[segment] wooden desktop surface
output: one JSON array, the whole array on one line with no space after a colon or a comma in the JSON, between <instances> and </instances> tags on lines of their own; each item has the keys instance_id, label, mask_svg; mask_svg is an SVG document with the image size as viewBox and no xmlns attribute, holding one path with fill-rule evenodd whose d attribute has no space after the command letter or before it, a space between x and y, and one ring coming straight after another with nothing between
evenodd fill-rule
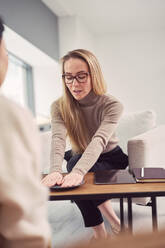
<instances>
[{"instance_id":1,"label":"wooden desktop surface","mask_svg":"<svg viewBox=\"0 0 165 248\"><path fill-rule=\"evenodd\" d=\"M130 196L131 197L136 197L157 196L165 196L165 183L143 183L127 184L105 185L95 185L94 182L94 175L91 171L91 173L87 173L85 176L85 183L79 187L74 189L63 191L51 191L49 195L50 195L50 200L59 200L90 199L95 199L99 198L99 199L107 197L117 198Z\"/></svg>"}]
</instances>

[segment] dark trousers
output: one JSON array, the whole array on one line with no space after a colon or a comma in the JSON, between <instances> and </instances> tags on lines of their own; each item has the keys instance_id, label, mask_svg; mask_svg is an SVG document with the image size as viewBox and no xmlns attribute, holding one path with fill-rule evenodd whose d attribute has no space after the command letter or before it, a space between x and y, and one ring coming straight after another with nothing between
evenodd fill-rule
<instances>
[{"instance_id":1,"label":"dark trousers","mask_svg":"<svg viewBox=\"0 0 165 248\"><path fill-rule=\"evenodd\" d=\"M128 156L125 154L123 152L119 146L118 146L109 152L101 154L96 162L93 166L89 171L90 172L94 172L100 170L122 169L125 169L128 165ZM108 199L102 199L100 200L76 200L75 202L79 208L83 217L84 221L85 227L90 227L98 225L102 223L103 222L103 218L98 206L107 200ZM81 157L82 155L80 154L72 155L72 151L70 150L66 152L64 157L67 162L67 168L68 172L72 172L71 171Z\"/></svg>"}]
</instances>

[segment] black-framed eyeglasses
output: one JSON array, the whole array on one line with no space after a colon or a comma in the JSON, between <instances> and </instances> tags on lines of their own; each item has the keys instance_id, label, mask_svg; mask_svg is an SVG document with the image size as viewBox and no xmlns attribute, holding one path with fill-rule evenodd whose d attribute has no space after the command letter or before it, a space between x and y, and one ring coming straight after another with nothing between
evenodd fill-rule
<instances>
[{"instance_id":1,"label":"black-framed eyeglasses","mask_svg":"<svg viewBox=\"0 0 165 248\"><path fill-rule=\"evenodd\" d=\"M74 76L69 74L63 74L62 77L63 78L65 83L68 84L72 84L74 80L75 79L76 79L78 83L86 83L87 81L87 79L90 73L88 72L81 72Z\"/></svg>"}]
</instances>

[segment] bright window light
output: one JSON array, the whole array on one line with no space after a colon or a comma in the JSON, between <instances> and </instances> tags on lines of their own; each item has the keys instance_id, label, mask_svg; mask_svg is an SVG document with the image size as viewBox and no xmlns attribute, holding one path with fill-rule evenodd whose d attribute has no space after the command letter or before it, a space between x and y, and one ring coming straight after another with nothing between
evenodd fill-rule
<instances>
[{"instance_id":1,"label":"bright window light","mask_svg":"<svg viewBox=\"0 0 165 248\"><path fill-rule=\"evenodd\" d=\"M29 65L25 63L20 59L11 53L9 51L9 64L8 69L7 76L4 83L2 87L2 91L5 96L16 102L24 107L29 107L34 114L34 108L33 89L32 74L32 69Z\"/></svg>"}]
</instances>

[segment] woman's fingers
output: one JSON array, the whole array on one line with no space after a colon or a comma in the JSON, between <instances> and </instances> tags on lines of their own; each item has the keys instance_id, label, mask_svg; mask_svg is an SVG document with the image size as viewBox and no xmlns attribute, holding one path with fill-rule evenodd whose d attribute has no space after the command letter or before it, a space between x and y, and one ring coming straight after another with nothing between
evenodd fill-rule
<instances>
[{"instance_id":1,"label":"woman's fingers","mask_svg":"<svg viewBox=\"0 0 165 248\"><path fill-rule=\"evenodd\" d=\"M43 178L41 182L46 186L50 187L56 184L60 185L61 184L62 184L63 177L61 173L57 172L52 172L54 173L49 174L45 177Z\"/></svg>"},{"instance_id":2,"label":"woman's fingers","mask_svg":"<svg viewBox=\"0 0 165 248\"><path fill-rule=\"evenodd\" d=\"M79 185L82 181L83 180L83 176L77 173L75 173L71 172L70 174L66 175L63 179L63 181L61 187L68 187L75 186Z\"/></svg>"},{"instance_id":3,"label":"woman's fingers","mask_svg":"<svg viewBox=\"0 0 165 248\"><path fill-rule=\"evenodd\" d=\"M83 176L79 174L75 173L70 173L64 177L63 177L61 173L57 172L52 172L54 173L49 174L45 177L41 180L42 184L46 185L44 186L50 187L56 184L59 185L61 185L61 187L68 187L75 186L79 185L82 181L83 180Z\"/></svg>"}]
</instances>

